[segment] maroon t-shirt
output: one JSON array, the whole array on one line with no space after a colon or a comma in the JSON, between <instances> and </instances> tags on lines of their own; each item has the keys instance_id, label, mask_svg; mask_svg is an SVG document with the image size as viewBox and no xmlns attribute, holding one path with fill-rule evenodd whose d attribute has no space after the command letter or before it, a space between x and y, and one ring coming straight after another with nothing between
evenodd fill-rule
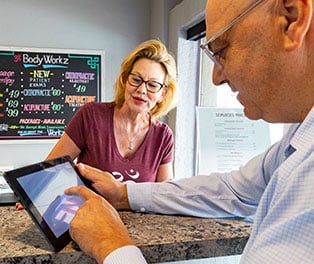
<instances>
[{"instance_id":1,"label":"maroon t-shirt","mask_svg":"<svg viewBox=\"0 0 314 264\"><path fill-rule=\"evenodd\" d=\"M114 103L101 103L93 102L83 105L73 117L65 130L69 136L82 151L78 158L78 162L81 162L111 173L118 179L122 181L147 182L152 182L156 181L157 170L161 164L170 163L173 159L173 153L174 141L172 132L168 125L157 120L157 124L151 124L144 140L139 149L131 156L127 158L122 157L119 152L115 140L113 128L113 121Z\"/></svg>"}]
</instances>

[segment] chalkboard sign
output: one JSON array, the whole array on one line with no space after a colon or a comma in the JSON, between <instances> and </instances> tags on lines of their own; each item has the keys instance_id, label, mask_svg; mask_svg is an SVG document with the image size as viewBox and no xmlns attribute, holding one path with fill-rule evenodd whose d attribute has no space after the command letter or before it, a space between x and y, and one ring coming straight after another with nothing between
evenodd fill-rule
<instances>
[{"instance_id":1,"label":"chalkboard sign","mask_svg":"<svg viewBox=\"0 0 314 264\"><path fill-rule=\"evenodd\" d=\"M20 49L16 48L8 50L0 47L0 139L22 139L59 138L63 133L66 126L76 111L83 105L88 102L95 101L100 101L100 93L102 81L101 75L102 69L103 53L94 51L90 52L86 51L68 50Z\"/></svg>"}]
</instances>

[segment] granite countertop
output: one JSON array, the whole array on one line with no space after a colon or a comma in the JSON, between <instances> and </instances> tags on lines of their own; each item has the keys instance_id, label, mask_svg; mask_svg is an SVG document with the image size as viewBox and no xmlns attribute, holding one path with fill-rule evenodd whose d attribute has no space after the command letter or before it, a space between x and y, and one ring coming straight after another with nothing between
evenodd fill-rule
<instances>
[{"instance_id":1,"label":"granite countertop","mask_svg":"<svg viewBox=\"0 0 314 264\"><path fill-rule=\"evenodd\" d=\"M121 218L126 225L133 240L142 251L148 263L153 263L212 257L241 254L250 234L251 226L248 222L232 219L208 219L191 217L158 215L129 212L120 212ZM79 250L72 242L59 252L54 252L37 227L32 221L26 211L17 211L14 206L0 206L0 263L71 263L96 263L94 260Z\"/></svg>"}]
</instances>

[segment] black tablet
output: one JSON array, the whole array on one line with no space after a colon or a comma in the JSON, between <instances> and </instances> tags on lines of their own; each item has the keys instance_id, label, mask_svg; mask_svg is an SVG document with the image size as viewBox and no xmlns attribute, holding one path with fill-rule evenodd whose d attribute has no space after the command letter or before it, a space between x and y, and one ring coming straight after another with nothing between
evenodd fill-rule
<instances>
[{"instance_id":1,"label":"black tablet","mask_svg":"<svg viewBox=\"0 0 314 264\"><path fill-rule=\"evenodd\" d=\"M69 196L64 194L64 190L70 187L80 185L88 185L80 175L75 165L69 156L65 156L59 158L48 160L20 168L5 172L4 176L9 185L16 195L31 217L38 226L52 246L55 251L59 251L68 244L71 240L69 233L69 225L77 210L83 202L81 198L77 196Z\"/></svg>"}]
</instances>

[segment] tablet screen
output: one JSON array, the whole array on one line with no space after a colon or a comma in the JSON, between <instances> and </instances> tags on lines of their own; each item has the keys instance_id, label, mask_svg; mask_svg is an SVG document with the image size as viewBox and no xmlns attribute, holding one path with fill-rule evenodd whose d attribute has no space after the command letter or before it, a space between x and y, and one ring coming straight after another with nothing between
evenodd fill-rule
<instances>
[{"instance_id":1,"label":"tablet screen","mask_svg":"<svg viewBox=\"0 0 314 264\"><path fill-rule=\"evenodd\" d=\"M23 205L37 224L48 240L52 245L56 251L62 249L71 239L68 233L69 225L79 207L83 202L81 198L77 196L69 196L64 194L64 190L70 187L84 184L70 158L67 156L31 165L11 171L7 172L5 177L12 189L20 199Z\"/></svg>"},{"instance_id":2,"label":"tablet screen","mask_svg":"<svg viewBox=\"0 0 314 264\"><path fill-rule=\"evenodd\" d=\"M69 224L73 218L77 210L83 201L78 196L68 196L63 193L66 188L79 185L83 185L82 181L73 169L70 163L64 163L36 172L17 178L17 180L31 201L32 206L36 208L45 221L49 226L56 237L59 237L68 230ZM28 208L31 210L34 208Z\"/></svg>"}]
</instances>

